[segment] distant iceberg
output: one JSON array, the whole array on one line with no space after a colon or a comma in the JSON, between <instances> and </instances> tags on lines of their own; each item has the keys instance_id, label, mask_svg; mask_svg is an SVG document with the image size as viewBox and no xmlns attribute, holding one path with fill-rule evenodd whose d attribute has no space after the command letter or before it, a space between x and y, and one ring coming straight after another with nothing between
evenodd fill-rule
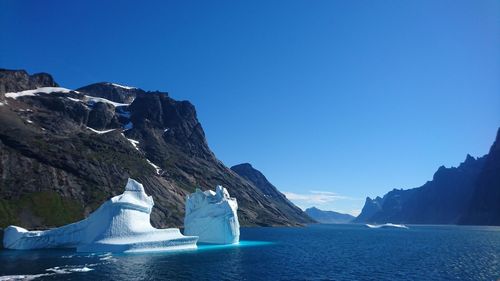
<instances>
[{"instance_id":1,"label":"distant iceberg","mask_svg":"<svg viewBox=\"0 0 500 281\"><path fill-rule=\"evenodd\" d=\"M228 244L239 243L240 229L237 213L238 205L236 199L230 197L228 191L221 186L217 186L215 192L210 190L204 192L199 189L187 197L186 204L186 210L184 224L185 229L183 234L188 235L199 236L199 242L218 244Z\"/></svg>"},{"instance_id":2,"label":"distant iceberg","mask_svg":"<svg viewBox=\"0 0 500 281\"><path fill-rule=\"evenodd\" d=\"M23 228L15 226L10 226L5 229L3 242L4 248L23 250L49 248L75 248L79 252L134 252L191 249L196 248L197 236L183 236L177 228L157 229L150 224L150 216L154 203L152 197L145 193L143 185L133 179L129 179L123 194L114 197L107 201L87 218L81 221L60 227L44 231L29 231Z\"/></svg>"},{"instance_id":3,"label":"distant iceberg","mask_svg":"<svg viewBox=\"0 0 500 281\"><path fill-rule=\"evenodd\" d=\"M401 228L408 229L407 225L399 224L385 223L387 224L374 225L370 224L366 224L367 227L372 228Z\"/></svg>"}]
</instances>

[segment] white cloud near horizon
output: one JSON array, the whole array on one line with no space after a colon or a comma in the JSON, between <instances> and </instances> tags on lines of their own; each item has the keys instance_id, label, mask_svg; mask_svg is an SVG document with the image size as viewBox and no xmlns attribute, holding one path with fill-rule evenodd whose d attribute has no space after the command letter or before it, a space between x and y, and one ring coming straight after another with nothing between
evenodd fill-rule
<instances>
[{"instance_id":1,"label":"white cloud near horizon","mask_svg":"<svg viewBox=\"0 0 500 281\"><path fill-rule=\"evenodd\" d=\"M301 194L290 192L283 192L288 199L294 201L299 201L307 203L316 204L321 204L328 203L343 199L348 199L348 197L339 195L335 193L331 192L313 191L311 191L307 194Z\"/></svg>"},{"instance_id":2,"label":"white cloud near horizon","mask_svg":"<svg viewBox=\"0 0 500 281\"><path fill-rule=\"evenodd\" d=\"M313 190L308 193L302 194L291 192L282 192L289 200L295 201L301 201L307 203L313 203L321 204L333 202L339 200L364 200L360 198L356 198L340 195L336 193L327 191L317 191Z\"/></svg>"},{"instance_id":3,"label":"white cloud near horizon","mask_svg":"<svg viewBox=\"0 0 500 281\"><path fill-rule=\"evenodd\" d=\"M322 191L312 190L307 193L284 192L282 193L291 201L302 209L304 210L310 207L317 207L324 210L329 210L343 213L347 213L356 216L362 211L359 209L345 210L346 208L342 208L342 210L333 206L338 204L331 204L339 201L362 201L365 199L359 198L355 198L347 196L340 195L334 192L326 191Z\"/></svg>"}]
</instances>

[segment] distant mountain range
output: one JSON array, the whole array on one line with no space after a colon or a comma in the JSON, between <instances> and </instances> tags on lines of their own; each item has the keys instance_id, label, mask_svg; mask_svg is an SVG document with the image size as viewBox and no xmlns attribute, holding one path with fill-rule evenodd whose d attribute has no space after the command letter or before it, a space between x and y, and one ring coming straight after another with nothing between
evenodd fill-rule
<instances>
[{"instance_id":1,"label":"distant mountain range","mask_svg":"<svg viewBox=\"0 0 500 281\"><path fill-rule=\"evenodd\" d=\"M277 226L296 226L312 221L306 214L296 207L271 185L265 182L256 181L242 169L235 168L243 177L220 162L208 146L203 129L197 118L195 107L189 101L176 101L164 92L149 92L141 89L106 82L98 83L72 90L61 88L48 73L30 75L25 71L0 69L0 228L12 224L32 229L58 226L82 219L110 197L121 193L129 176L143 183L147 193L154 197L155 205L151 218L155 227L183 226L185 196L199 187L203 189L213 189L220 184L227 188L232 197L236 197L239 205L239 220L242 225ZM253 169L248 171L254 174L261 174Z\"/></svg>"},{"instance_id":2,"label":"distant mountain range","mask_svg":"<svg viewBox=\"0 0 500 281\"><path fill-rule=\"evenodd\" d=\"M496 139L488 154L482 157L477 158L467 155L466 160L457 167L447 168L441 165L434 175L433 179L420 187L406 190L395 189L383 196L372 199L368 197L360 215L353 221L360 223L388 223L439 224L467 224L490 225L500 225L500 128Z\"/></svg>"},{"instance_id":3,"label":"distant mountain range","mask_svg":"<svg viewBox=\"0 0 500 281\"><path fill-rule=\"evenodd\" d=\"M321 210L315 207L312 207L305 210L305 213L315 220L316 221L320 223L327 224L337 224L348 223L352 222L355 217L351 215L347 214L340 213L333 211L327 211Z\"/></svg>"}]
</instances>

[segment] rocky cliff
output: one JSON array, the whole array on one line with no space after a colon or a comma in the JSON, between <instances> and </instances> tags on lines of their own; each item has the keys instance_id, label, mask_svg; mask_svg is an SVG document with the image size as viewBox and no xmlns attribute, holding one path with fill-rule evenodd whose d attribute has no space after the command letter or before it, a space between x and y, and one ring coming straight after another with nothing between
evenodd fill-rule
<instances>
[{"instance_id":1,"label":"rocky cliff","mask_svg":"<svg viewBox=\"0 0 500 281\"><path fill-rule=\"evenodd\" d=\"M58 86L49 74L28 75L25 71L0 70L0 228L12 223L27 228L43 228L62 225L85 217L107 199L120 193L129 177L136 179L144 184L147 193L154 196L155 205L151 218L155 227L182 226L185 195L199 187L203 189L212 189L218 184L223 185L238 200L241 225L299 225L304 221L297 218L297 212L283 207L282 201L268 196L252 184L222 164L208 147L203 129L197 118L194 106L187 101L176 101L163 92L149 92L139 89L111 83L99 83L80 88L76 91L59 88L40 88Z\"/></svg>"},{"instance_id":2,"label":"rocky cliff","mask_svg":"<svg viewBox=\"0 0 500 281\"><path fill-rule=\"evenodd\" d=\"M500 225L500 130L499 128L495 141L486 157L485 163L476 183L476 186L468 207L460 219L460 223L465 224L488 225Z\"/></svg>"},{"instance_id":3,"label":"rocky cliff","mask_svg":"<svg viewBox=\"0 0 500 281\"><path fill-rule=\"evenodd\" d=\"M466 159L457 167L448 168L441 166L434 175L432 180L420 187L407 190L395 189L380 198L373 199L367 198L365 205L361 213L353 222L388 223L443 224L477 224L500 225L500 177L500 150L498 137L488 155L478 158L467 155Z\"/></svg>"},{"instance_id":4,"label":"rocky cliff","mask_svg":"<svg viewBox=\"0 0 500 281\"><path fill-rule=\"evenodd\" d=\"M58 85L49 74L45 73L40 73L29 75L26 71L22 70L14 70L0 69L0 93L16 92L24 90L40 88L41 87L58 87Z\"/></svg>"},{"instance_id":5,"label":"rocky cliff","mask_svg":"<svg viewBox=\"0 0 500 281\"><path fill-rule=\"evenodd\" d=\"M366 198L365 203L360 214L352 221L358 223L361 222L369 222L374 215L378 212L381 211L383 202L383 198L382 198L378 196L376 198L372 199L369 197Z\"/></svg>"}]
</instances>

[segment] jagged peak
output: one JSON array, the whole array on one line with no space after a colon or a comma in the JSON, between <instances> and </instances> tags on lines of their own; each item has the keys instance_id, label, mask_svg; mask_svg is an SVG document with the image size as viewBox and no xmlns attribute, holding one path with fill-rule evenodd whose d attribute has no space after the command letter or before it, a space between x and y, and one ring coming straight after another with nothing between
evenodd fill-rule
<instances>
[{"instance_id":1,"label":"jagged peak","mask_svg":"<svg viewBox=\"0 0 500 281\"><path fill-rule=\"evenodd\" d=\"M114 87L123 89L128 90L139 89L136 87L127 86L115 83L108 82L107 84Z\"/></svg>"},{"instance_id":2,"label":"jagged peak","mask_svg":"<svg viewBox=\"0 0 500 281\"><path fill-rule=\"evenodd\" d=\"M236 169L240 168L249 169L253 169L255 170L251 164L249 163L240 163L242 164L238 164L231 167L231 169L236 168Z\"/></svg>"},{"instance_id":3,"label":"jagged peak","mask_svg":"<svg viewBox=\"0 0 500 281\"><path fill-rule=\"evenodd\" d=\"M39 72L31 74L29 74L26 70L22 69L15 70L0 68L0 77L2 76L16 74L25 76L29 76L31 78L36 78L40 77L47 78L53 81L54 80L51 74L44 72Z\"/></svg>"},{"instance_id":4,"label":"jagged peak","mask_svg":"<svg viewBox=\"0 0 500 281\"><path fill-rule=\"evenodd\" d=\"M112 82L104 81L103 82L99 82L90 84L79 88L80 89L82 89L94 87L98 87L111 88L123 90L128 91L134 90L132 91L140 90L142 90L136 87L128 86L121 84Z\"/></svg>"},{"instance_id":5,"label":"jagged peak","mask_svg":"<svg viewBox=\"0 0 500 281\"><path fill-rule=\"evenodd\" d=\"M144 189L143 185L135 180L131 178L129 178L127 182L127 184L125 188L125 191L140 192L145 192Z\"/></svg>"},{"instance_id":6,"label":"jagged peak","mask_svg":"<svg viewBox=\"0 0 500 281\"><path fill-rule=\"evenodd\" d=\"M0 68L0 73L18 73L28 75L28 72L26 70L22 69L18 69L14 70L15 69L10 69Z\"/></svg>"},{"instance_id":7,"label":"jagged peak","mask_svg":"<svg viewBox=\"0 0 500 281\"><path fill-rule=\"evenodd\" d=\"M105 98L114 102L131 104L138 94L144 93L144 90L135 87L125 86L116 83L108 82L98 82L81 87L76 90L89 96Z\"/></svg>"},{"instance_id":8,"label":"jagged peak","mask_svg":"<svg viewBox=\"0 0 500 281\"><path fill-rule=\"evenodd\" d=\"M50 74L42 72L30 75L26 70L18 70L0 69L0 93L15 92L20 92L20 91L36 89L42 87L59 87Z\"/></svg>"},{"instance_id":9,"label":"jagged peak","mask_svg":"<svg viewBox=\"0 0 500 281\"><path fill-rule=\"evenodd\" d=\"M476 161L476 158L472 156L469 154L467 154L465 159L463 163L467 163Z\"/></svg>"},{"instance_id":10,"label":"jagged peak","mask_svg":"<svg viewBox=\"0 0 500 281\"><path fill-rule=\"evenodd\" d=\"M496 151L500 150L500 126L497 131L496 139L495 140L492 146L491 146L489 154L490 154L494 151Z\"/></svg>"}]
</instances>

